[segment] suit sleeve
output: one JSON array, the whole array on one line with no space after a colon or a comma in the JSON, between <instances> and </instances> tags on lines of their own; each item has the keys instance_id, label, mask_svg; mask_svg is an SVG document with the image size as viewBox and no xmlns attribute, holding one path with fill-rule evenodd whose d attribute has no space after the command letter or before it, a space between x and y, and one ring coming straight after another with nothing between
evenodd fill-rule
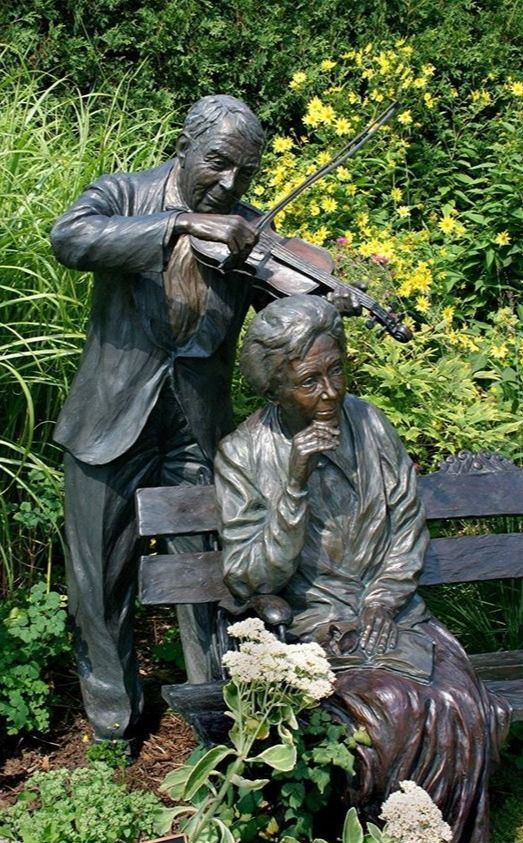
<instances>
[{"instance_id":1,"label":"suit sleeve","mask_svg":"<svg viewBox=\"0 0 523 843\"><path fill-rule=\"evenodd\" d=\"M274 500L269 500L264 497L257 486L253 466L253 443L241 431L237 431L221 443L215 462L215 483L221 518L221 533L224 556L224 578L231 591L243 600L256 593L279 593L296 570L304 540L308 506L307 493L294 493L287 488L275 489Z\"/></svg>"},{"instance_id":2,"label":"suit sleeve","mask_svg":"<svg viewBox=\"0 0 523 843\"><path fill-rule=\"evenodd\" d=\"M143 215L134 215L132 211L135 188L128 176L118 175L105 176L86 189L66 213L58 219L51 233L51 242L57 259L66 266L75 269L93 271L116 268L125 272L152 271L158 272L162 271L169 257L169 243L178 209Z\"/></svg>"}]
</instances>

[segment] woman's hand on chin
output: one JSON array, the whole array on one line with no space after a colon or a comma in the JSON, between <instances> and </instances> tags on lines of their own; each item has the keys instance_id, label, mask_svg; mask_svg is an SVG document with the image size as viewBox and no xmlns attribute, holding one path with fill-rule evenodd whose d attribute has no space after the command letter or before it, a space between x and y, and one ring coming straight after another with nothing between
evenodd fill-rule
<instances>
[{"instance_id":1,"label":"woman's hand on chin","mask_svg":"<svg viewBox=\"0 0 523 843\"><path fill-rule=\"evenodd\" d=\"M318 455L325 451L332 450L339 446L340 430L335 424L314 420L310 426L300 431L293 437L292 442L289 465L289 481L292 486L303 489L316 463Z\"/></svg>"}]
</instances>

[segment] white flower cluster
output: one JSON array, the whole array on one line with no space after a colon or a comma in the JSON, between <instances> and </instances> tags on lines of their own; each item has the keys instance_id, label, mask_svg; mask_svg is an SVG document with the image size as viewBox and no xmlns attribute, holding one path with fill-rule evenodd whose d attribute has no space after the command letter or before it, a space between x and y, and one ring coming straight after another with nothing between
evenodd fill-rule
<instances>
[{"instance_id":1,"label":"white flower cluster","mask_svg":"<svg viewBox=\"0 0 523 843\"><path fill-rule=\"evenodd\" d=\"M387 800L383 803L380 818L386 821L385 832L399 843L445 843L452 840L452 831L449 825L444 821L440 810L434 803L428 793L414 782L410 780L399 782L403 792L398 791L390 795Z\"/></svg>"},{"instance_id":2,"label":"white flower cluster","mask_svg":"<svg viewBox=\"0 0 523 843\"><path fill-rule=\"evenodd\" d=\"M232 679L240 683L274 684L298 691L311 701L317 701L332 694L335 677L331 670L324 650L317 643L295 644L286 644L279 641L265 627L261 619L248 619L232 625L228 629L229 635L242 640L238 650L225 653L222 660Z\"/></svg>"}]
</instances>

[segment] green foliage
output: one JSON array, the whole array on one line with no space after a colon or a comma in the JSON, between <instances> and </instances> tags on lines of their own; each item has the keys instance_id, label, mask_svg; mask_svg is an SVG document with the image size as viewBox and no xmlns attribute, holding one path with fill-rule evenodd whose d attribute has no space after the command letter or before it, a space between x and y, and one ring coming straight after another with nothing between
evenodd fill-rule
<instances>
[{"instance_id":1,"label":"green foliage","mask_svg":"<svg viewBox=\"0 0 523 843\"><path fill-rule=\"evenodd\" d=\"M0 21L6 42L17 44L34 68L65 76L85 93L93 89L111 90L135 67L141 68L133 87L133 109L153 102L161 109L168 108L173 100L178 114L199 96L217 91L244 96L272 126L299 125L299 105L287 82L294 71L313 62L317 56L329 56L336 49L372 40L379 43L388 37L412 37L424 62L439 58L443 74L455 83L469 77L474 83L492 71L512 70L518 63L523 31L522 8L508 0L460 0L372 2L357 0L348 8L341 0L320 0L316 4L282 1L267 7L250 0L225 0L219 4L197 0L170 0L166 2L127 0L65 0L15 0L1 8Z\"/></svg>"},{"instance_id":2,"label":"green foliage","mask_svg":"<svg viewBox=\"0 0 523 843\"><path fill-rule=\"evenodd\" d=\"M349 735L346 725L336 724L325 710L318 709L311 712L307 721L301 724L295 738L297 753L297 762L293 769L285 774L279 773L273 777L273 785L265 790L265 795L271 806L269 813L276 819L282 834L310 841L315 833L323 831L323 823L316 820L328 806L333 795L333 785L341 779L351 780L354 774L355 757L353 751L357 744L368 740L366 733ZM241 834L241 840L250 839Z\"/></svg>"},{"instance_id":3,"label":"green foliage","mask_svg":"<svg viewBox=\"0 0 523 843\"><path fill-rule=\"evenodd\" d=\"M50 580L52 559L62 557L60 498L62 494L61 453L51 442L52 428L76 368L83 342L89 298L89 276L70 272L55 262L48 238L52 223L90 181L109 170L149 168L164 158L172 136L168 120L160 118L150 108L137 111L128 109L127 90L130 80L107 95L96 94L55 96L58 83L45 76L31 72L23 63L8 64L15 54L5 49L0 59L0 129L3 151L0 173L0 194L3 212L0 227L2 301L0 307L0 415L3 421L0 451L0 587L5 593L22 582L30 583L45 569Z\"/></svg>"},{"instance_id":4,"label":"green foliage","mask_svg":"<svg viewBox=\"0 0 523 843\"><path fill-rule=\"evenodd\" d=\"M152 651L152 655L155 661L172 664L181 671L185 671L185 663L181 641L180 632L177 626L172 626L166 632L161 642L153 646Z\"/></svg>"},{"instance_id":5,"label":"green foliage","mask_svg":"<svg viewBox=\"0 0 523 843\"><path fill-rule=\"evenodd\" d=\"M69 643L66 627L66 613L64 607L64 598L54 592L47 592L45 584L39 583L33 586L26 597L0 605L0 717L4 719L8 734L15 734L23 729L34 729L45 731L49 725L51 688L45 677L45 672L50 661L68 651Z\"/></svg>"},{"instance_id":6,"label":"green foliage","mask_svg":"<svg viewBox=\"0 0 523 843\"><path fill-rule=\"evenodd\" d=\"M85 754L87 759L93 763L100 762L113 769L121 768L129 766L132 762L128 750L128 746L127 741L116 739L105 740L95 743L88 747Z\"/></svg>"},{"instance_id":7,"label":"green foliage","mask_svg":"<svg viewBox=\"0 0 523 843\"><path fill-rule=\"evenodd\" d=\"M104 843L136 843L137 839L163 834L170 829L173 813L164 808L156 797L152 794L141 791L128 792L125 786L115 779L113 769L97 761L91 767L74 770L61 769L45 773L38 773L32 777L14 805L0 814L0 835L7 839L24 843Z\"/></svg>"}]
</instances>

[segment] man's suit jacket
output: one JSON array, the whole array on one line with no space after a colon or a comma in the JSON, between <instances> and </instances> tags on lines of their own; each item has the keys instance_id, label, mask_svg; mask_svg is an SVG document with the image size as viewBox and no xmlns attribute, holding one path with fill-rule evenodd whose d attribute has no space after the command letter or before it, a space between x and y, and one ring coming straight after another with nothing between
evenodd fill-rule
<instances>
[{"instance_id":1,"label":"man's suit jacket","mask_svg":"<svg viewBox=\"0 0 523 843\"><path fill-rule=\"evenodd\" d=\"M57 257L65 266L94 272L92 309L85 347L80 366L56 426L54 439L80 460L90 464L104 464L125 453L138 437L166 379L173 372L176 391L197 441L211 459L222 436L232 429L230 390L236 342L250 302L251 286L245 275L231 273L225 278L215 271L208 272L209 296L196 336L182 348L177 347L167 319L162 272L168 260L170 250L166 247L173 211L164 207L166 186L174 160L149 171L104 176L89 187L55 225L50 237ZM235 211L249 218L249 208L240 204Z\"/></svg>"}]
</instances>

